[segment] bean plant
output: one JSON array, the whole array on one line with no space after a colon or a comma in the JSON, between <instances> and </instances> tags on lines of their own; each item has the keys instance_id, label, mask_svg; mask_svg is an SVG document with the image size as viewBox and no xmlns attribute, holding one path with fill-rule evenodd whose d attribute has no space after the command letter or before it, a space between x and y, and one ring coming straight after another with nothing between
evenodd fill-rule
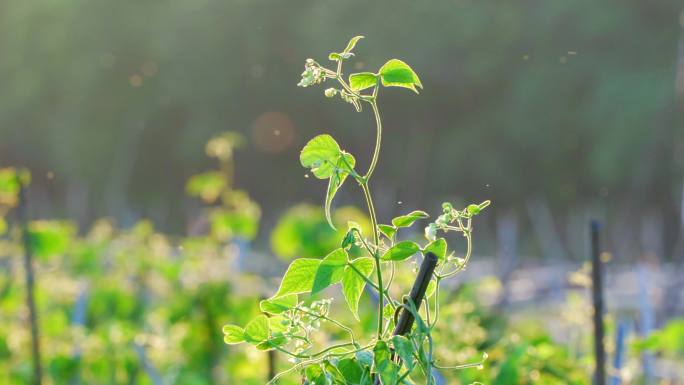
<instances>
[{"instance_id":1,"label":"bean plant","mask_svg":"<svg viewBox=\"0 0 684 385\"><path fill-rule=\"evenodd\" d=\"M264 313L243 326L227 325L223 328L225 343L230 344L249 343L261 350L275 350L291 357L292 366L268 382L274 384L287 373L299 373L304 384L319 385L327 384L356 385L435 384L433 369L456 369L481 365L481 362L447 366L435 362L432 332L439 318L439 298L440 282L465 270L471 255L473 218L491 203L487 201L458 210L451 203L443 203L441 214L424 228L425 241L422 245L410 239L400 240L399 233L429 216L426 212L417 210L394 218L387 224L379 224L370 185L379 159L383 130L378 101L380 90L386 87L406 88L416 93L424 87L415 71L400 59L390 59L376 72L357 72L345 77L342 66L354 57L353 49L363 36L357 36L351 39L343 51L330 53L328 58L334 65L329 69L313 59L307 59L299 86L304 87L333 83L324 93L327 98L337 98L352 105L358 113L369 106L375 121L375 146L369 167L364 171L357 166L355 157L344 150L330 134L319 135L310 140L301 151L300 163L319 179L328 181L324 204L326 218L332 227L331 206L336 193L351 176L363 194L372 228L367 235L360 225L351 221L339 247L322 258L299 258L290 263L274 296L260 302L260 308ZM341 284L341 290L349 310L358 321L360 299L366 289L377 301L377 329L373 336L357 337L351 327L343 324L330 313L332 299L316 299L325 288ZM430 280L423 303L413 303L409 297L395 298L392 288L397 265L414 257L421 260L422 256L435 255L438 263ZM339 328L346 339L322 348L316 346L311 336L323 323ZM404 335L392 335L397 317L403 312L409 312L415 320L412 329ZM452 231L465 238L466 252L460 257L449 249L444 236ZM356 259L350 256L350 248L360 248L364 254Z\"/></svg>"}]
</instances>

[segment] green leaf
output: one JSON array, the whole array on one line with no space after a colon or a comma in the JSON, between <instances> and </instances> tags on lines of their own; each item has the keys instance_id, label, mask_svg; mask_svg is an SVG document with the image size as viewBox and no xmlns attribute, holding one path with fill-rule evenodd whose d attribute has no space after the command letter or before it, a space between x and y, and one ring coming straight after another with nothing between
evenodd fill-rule
<instances>
[{"instance_id":1,"label":"green leaf","mask_svg":"<svg viewBox=\"0 0 684 385\"><path fill-rule=\"evenodd\" d=\"M361 383L361 378L363 374L363 369L359 363L354 359L350 358L340 359L337 365L337 369L341 372L345 379L348 384L356 385Z\"/></svg>"},{"instance_id":2,"label":"green leaf","mask_svg":"<svg viewBox=\"0 0 684 385\"><path fill-rule=\"evenodd\" d=\"M333 175L334 169L341 154L341 150L337 142L330 135L325 134L316 136L305 145L300 154L300 163L306 168L310 168L316 177L320 179L326 179Z\"/></svg>"},{"instance_id":3,"label":"green leaf","mask_svg":"<svg viewBox=\"0 0 684 385\"><path fill-rule=\"evenodd\" d=\"M420 251L420 246L412 241L403 241L396 244L392 247L383 255L381 259L387 261L401 261L406 259L410 257L419 251Z\"/></svg>"},{"instance_id":4,"label":"green leaf","mask_svg":"<svg viewBox=\"0 0 684 385\"><path fill-rule=\"evenodd\" d=\"M300 161L303 166L311 169L315 176L320 179L330 178L326 194L325 205L325 210L326 218L331 227L335 228L332 222L330 211L332 201L338 190L349 174L353 172L355 161L354 157L350 154L343 152L336 141L329 135L319 135L309 141L302 150L300 154Z\"/></svg>"},{"instance_id":5,"label":"green leaf","mask_svg":"<svg viewBox=\"0 0 684 385\"><path fill-rule=\"evenodd\" d=\"M331 227L335 229L331 216L331 205L335 195L348 176L350 172L352 172L355 165L355 158L350 154L341 152L339 157L335 162L335 166L330 177L325 201L325 211L326 219Z\"/></svg>"},{"instance_id":6,"label":"green leaf","mask_svg":"<svg viewBox=\"0 0 684 385\"><path fill-rule=\"evenodd\" d=\"M373 73L369 72L362 72L360 73L354 73L349 76L349 83L352 90L356 91L360 91L377 85L377 75Z\"/></svg>"},{"instance_id":7,"label":"green leaf","mask_svg":"<svg viewBox=\"0 0 684 385\"><path fill-rule=\"evenodd\" d=\"M373 356L370 352L366 350L363 350L356 353L355 356L357 360L361 365L369 367L372 366L373 362Z\"/></svg>"},{"instance_id":8,"label":"green leaf","mask_svg":"<svg viewBox=\"0 0 684 385\"><path fill-rule=\"evenodd\" d=\"M338 61L345 60L350 58L355 55L354 54L349 52L338 53L334 52L329 54L328 59L334 61Z\"/></svg>"},{"instance_id":9,"label":"green leaf","mask_svg":"<svg viewBox=\"0 0 684 385\"><path fill-rule=\"evenodd\" d=\"M291 294L280 297L267 299L260 302L260 307L261 311L266 313L273 314L280 314L296 306L298 302L298 298L297 294Z\"/></svg>"},{"instance_id":10,"label":"green leaf","mask_svg":"<svg viewBox=\"0 0 684 385\"><path fill-rule=\"evenodd\" d=\"M342 289L345 300L350 310L356 319L358 320L358 305L365 286L367 282L351 267L346 265L342 279ZM349 263L361 273L368 278L373 271L374 267L374 260L371 258L365 257L363 258L359 258Z\"/></svg>"},{"instance_id":11,"label":"green leaf","mask_svg":"<svg viewBox=\"0 0 684 385\"><path fill-rule=\"evenodd\" d=\"M307 293L311 291L316 273L321 262L322 261L318 259L300 258L292 262L286 271L279 288L274 298L276 298L291 294Z\"/></svg>"},{"instance_id":12,"label":"green leaf","mask_svg":"<svg viewBox=\"0 0 684 385\"><path fill-rule=\"evenodd\" d=\"M289 341L284 335L280 334L275 336L271 337L267 340L257 344L256 347L259 350L265 351L272 350L285 344Z\"/></svg>"},{"instance_id":13,"label":"green leaf","mask_svg":"<svg viewBox=\"0 0 684 385\"><path fill-rule=\"evenodd\" d=\"M276 335L279 333L283 333L287 331L288 327L290 321L286 317L282 315L276 315L268 318L269 322L269 330L272 335Z\"/></svg>"},{"instance_id":14,"label":"green leaf","mask_svg":"<svg viewBox=\"0 0 684 385\"><path fill-rule=\"evenodd\" d=\"M355 237L354 232L355 230L351 229L346 233L341 243L341 247L344 249L348 249L353 245L355 241Z\"/></svg>"},{"instance_id":15,"label":"green leaf","mask_svg":"<svg viewBox=\"0 0 684 385\"><path fill-rule=\"evenodd\" d=\"M408 88L417 93L416 85L417 86L422 89L423 87L421 82L418 76L408 64L398 59L391 59L382 66L379 72L383 86L391 86Z\"/></svg>"},{"instance_id":16,"label":"green leaf","mask_svg":"<svg viewBox=\"0 0 684 385\"><path fill-rule=\"evenodd\" d=\"M347 382L344 376L338 368L333 365L330 361L326 360L322 362L328 376L332 380L332 384L346 384Z\"/></svg>"},{"instance_id":17,"label":"green leaf","mask_svg":"<svg viewBox=\"0 0 684 385\"><path fill-rule=\"evenodd\" d=\"M423 218L427 218L430 216L426 212L417 210L402 216L396 217L392 220L392 224L396 227L408 227L412 225L416 221Z\"/></svg>"},{"instance_id":18,"label":"green leaf","mask_svg":"<svg viewBox=\"0 0 684 385\"><path fill-rule=\"evenodd\" d=\"M391 358L391 353L386 343L382 340L377 342L374 348L374 361L376 370L379 374L382 385L396 385L398 374L398 368Z\"/></svg>"},{"instance_id":19,"label":"green leaf","mask_svg":"<svg viewBox=\"0 0 684 385\"><path fill-rule=\"evenodd\" d=\"M268 340L269 336L269 325L268 318L264 315L259 315L245 326L244 333L244 339L248 342L255 344L257 344Z\"/></svg>"},{"instance_id":20,"label":"green leaf","mask_svg":"<svg viewBox=\"0 0 684 385\"><path fill-rule=\"evenodd\" d=\"M393 336L392 340L395 352L397 353L409 371L413 369L414 365L414 361L413 354L414 351L412 343L404 336Z\"/></svg>"},{"instance_id":21,"label":"green leaf","mask_svg":"<svg viewBox=\"0 0 684 385\"><path fill-rule=\"evenodd\" d=\"M238 344L246 341L245 340L244 329L238 326L234 325L226 325L223 327L224 339L225 344Z\"/></svg>"},{"instance_id":22,"label":"green leaf","mask_svg":"<svg viewBox=\"0 0 684 385\"><path fill-rule=\"evenodd\" d=\"M307 367L306 366L305 372L305 376L308 382L306 383L309 385L327 385L327 380L325 374L323 370L318 363Z\"/></svg>"},{"instance_id":23,"label":"green leaf","mask_svg":"<svg viewBox=\"0 0 684 385\"><path fill-rule=\"evenodd\" d=\"M350 52L354 49L356 44L357 44L360 39L364 38L364 36L360 35L359 35L352 38L351 38L343 52L345 53L349 53Z\"/></svg>"},{"instance_id":24,"label":"green leaf","mask_svg":"<svg viewBox=\"0 0 684 385\"><path fill-rule=\"evenodd\" d=\"M423 254L428 254L426 253L431 252L437 256L440 262L444 262L446 254L447 248L447 244L444 238L440 238L433 241L426 246L423 250Z\"/></svg>"},{"instance_id":25,"label":"green leaf","mask_svg":"<svg viewBox=\"0 0 684 385\"><path fill-rule=\"evenodd\" d=\"M397 228L393 226L384 224L379 224L378 226L378 230L386 237L390 240L392 240L397 231Z\"/></svg>"},{"instance_id":26,"label":"green leaf","mask_svg":"<svg viewBox=\"0 0 684 385\"><path fill-rule=\"evenodd\" d=\"M328 254L321 262L315 275L311 294L315 294L323 290L329 286L340 282L344 274L347 263L348 256L346 250L339 248Z\"/></svg>"}]
</instances>

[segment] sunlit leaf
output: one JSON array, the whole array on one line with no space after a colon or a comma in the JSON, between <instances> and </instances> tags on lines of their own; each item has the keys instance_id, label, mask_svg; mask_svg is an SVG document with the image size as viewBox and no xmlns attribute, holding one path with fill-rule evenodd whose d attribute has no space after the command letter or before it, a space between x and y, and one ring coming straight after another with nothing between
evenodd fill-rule
<instances>
[{"instance_id":1,"label":"sunlit leaf","mask_svg":"<svg viewBox=\"0 0 684 385\"><path fill-rule=\"evenodd\" d=\"M328 385L328 381L322 368L318 364L314 364L306 367L304 371L307 381L307 385Z\"/></svg>"},{"instance_id":2,"label":"sunlit leaf","mask_svg":"<svg viewBox=\"0 0 684 385\"><path fill-rule=\"evenodd\" d=\"M288 340L284 335L280 334L279 335L275 335L268 338L267 340L257 344L256 347L259 350L265 351L272 350L276 348L286 344Z\"/></svg>"},{"instance_id":3,"label":"sunlit leaf","mask_svg":"<svg viewBox=\"0 0 684 385\"><path fill-rule=\"evenodd\" d=\"M311 292L312 294L316 294L329 286L340 282L343 277L347 263L347 253L344 249L340 248L327 255L321 262L317 270L314 280Z\"/></svg>"},{"instance_id":4,"label":"sunlit leaf","mask_svg":"<svg viewBox=\"0 0 684 385\"><path fill-rule=\"evenodd\" d=\"M341 154L341 150L337 142L330 135L325 134L316 136L305 145L300 154L300 163L306 168L310 168L315 176L320 179L327 179L332 175Z\"/></svg>"},{"instance_id":5,"label":"sunlit leaf","mask_svg":"<svg viewBox=\"0 0 684 385\"><path fill-rule=\"evenodd\" d=\"M387 251L381 258L382 260L389 261L401 261L406 259L410 257L419 251L420 251L420 246L412 241L403 241L396 244Z\"/></svg>"},{"instance_id":6,"label":"sunlit leaf","mask_svg":"<svg viewBox=\"0 0 684 385\"><path fill-rule=\"evenodd\" d=\"M262 312L273 314L279 314L292 308L296 306L298 302L298 298L297 294L291 294L280 297L267 299L260 302L260 308Z\"/></svg>"},{"instance_id":7,"label":"sunlit leaf","mask_svg":"<svg viewBox=\"0 0 684 385\"><path fill-rule=\"evenodd\" d=\"M393 226L384 224L379 224L378 226L378 230L390 240L392 240L397 231L397 228Z\"/></svg>"},{"instance_id":8,"label":"sunlit leaf","mask_svg":"<svg viewBox=\"0 0 684 385\"><path fill-rule=\"evenodd\" d=\"M237 344L245 342L244 329L238 326L234 325L226 325L223 327L224 339L225 344Z\"/></svg>"},{"instance_id":9,"label":"sunlit leaf","mask_svg":"<svg viewBox=\"0 0 684 385\"><path fill-rule=\"evenodd\" d=\"M342 152L338 159L335 161L336 165L332 172L327 189L324 209L327 221L332 228L335 229L331 216L331 208L332 202L337 192L355 166L355 158L350 154Z\"/></svg>"},{"instance_id":10,"label":"sunlit leaf","mask_svg":"<svg viewBox=\"0 0 684 385\"><path fill-rule=\"evenodd\" d=\"M416 221L424 218L428 218L429 216L425 211L416 210L408 214L396 217L392 220L392 224L396 227L408 227L412 225Z\"/></svg>"},{"instance_id":11,"label":"sunlit leaf","mask_svg":"<svg viewBox=\"0 0 684 385\"><path fill-rule=\"evenodd\" d=\"M422 84L418 76L408 64L398 59L391 59L383 65L379 71L381 81L384 86L391 86L408 88L417 93L416 87L423 88Z\"/></svg>"},{"instance_id":12,"label":"sunlit leaf","mask_svg":"<svg viewBox=\"0 0 684 385\"><path fill-rule=\"evenodd\" d=\"M292 262L288 268L282 280L278 291L274 297L276 298L291 294L307 293L311 291L316 273L322 260L316 259L300 258Z\"/></svg>"},{"instance_id":13,"label":"sunlit leaf","mask_svg":"<svg viewBox=\"0 0 684 385\"><path fill-rule=\"evenodd\" d=\"M345 267L344 274L342 278L342 290L348 307L357 320L358 318L358 305L365 286L366 282L359 272L366 277L370 276L374 269L374 262L372 258L365 257L349 262L355 267L353 268L349 266ZM354 271L354 268L359 271Z\"/></svg>"},{"instance_id":14,"label":"sunlit leaf","mask_svg":"<svg viewBox=\"0 0 684 385\"><path fill-rule=\"evenodd\" d=\"M353 50L360 39L365 38L361 34L350 39L346 47L343 52L346 53L348 53L352 51Z\"/></svg>"},{"instance_id":15,"label":"sunlit leaf","mask_svg":"<svg viewBox=\"0 0 684 385\"><path fill-rule=\"evenodd\" d=\"M359 91L375 86L377 83L377 75L373 73L369 72L363 72L359 73L354 73L349 76L349 84L353 91Z\"/></svg>"},{"instance_id":16,"label":"sunlit leaf","mask_svg":"<svg viewBox=\"0 0 684 385\"><path fill-rule=\"evenodd\" d=\"M436 255L440 262L443 262L445 258L447 249L447 244L444 238L440 238L433 241L423 248L423 253L426 254L429 252L431 252Z\"/></svg>"},{"instance_id":17,"label":"sunlit leaf","mask_svg":"<svg viewBox=\"0 0 684 385\"><path fill-rule=\"evenodd\" d=\"M348 59L354 56L354 54L350 52L348 52L338 53L334 52L329 54L328 58L333 61L337 61L344 60Z\"/></svg>"},{"instance_id":18,"label":"sunlit leaf","mask_svg":"<svg viewBox=\"0 0 684 385\"><path fill-rule=\"evenodd\" d=\"M247 324L244 329L244 337L247 342L254 343L259 343L268 340L269 336L269 327L268 318L264 315L259 315Z\"/></svg>"}]
</instances>

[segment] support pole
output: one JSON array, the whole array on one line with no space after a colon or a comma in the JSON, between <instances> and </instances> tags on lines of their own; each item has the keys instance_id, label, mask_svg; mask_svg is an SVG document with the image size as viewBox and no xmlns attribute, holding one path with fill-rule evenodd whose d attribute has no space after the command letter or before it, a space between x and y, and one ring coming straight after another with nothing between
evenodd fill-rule
<instances>
[{"instance_id":1,"label":"support pole","mask_svg":"<svg viewBox=\"0 0 684 385\"><path fill-rule=\"evenodd\" d=\"M24 247L24 261L26 288L26 303L29 314L29 325L31 336L31 343L33 366L33 383L36 385L42 385L42 371L37 310L36 311L34 290L35 282L35 278L32 261L33 255L30 239L29 231L27 207L27 199L25 187L22 181L18 179L19 187L19 198L17 210L18 220L21 227L22 242Z\"/></svg>"},{"instance_id":2,"label":"support pole","mask_svg":"<svg viewBox=\"0 0 684 385\"><path fill-rule=\"evenodd\" d=\"M603 285L603 267L601 262L600 243L600 224L596 221L592 221L590 226L592 259L592 279L593 283L592 288L593 307L594 339L595 361L596 365L595 382L596 385L606 385L605 366L606 358L604 342L604 335L605 335L603 318L604 310Z\"/></svg>"}]
</instances>

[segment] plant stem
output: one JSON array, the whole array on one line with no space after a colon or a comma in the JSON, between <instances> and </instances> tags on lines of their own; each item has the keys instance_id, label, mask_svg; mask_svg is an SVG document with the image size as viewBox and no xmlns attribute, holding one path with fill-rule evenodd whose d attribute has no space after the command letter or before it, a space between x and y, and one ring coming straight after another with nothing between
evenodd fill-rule
<instances>
[{"instance_id":1,"label":"plant stem","mask_svg":"<svg viewBox=\"0 0 684 385\"><path fill-rule=\"evenodd\" d=\"M378 307L378 329L377 334L379 340L382 336L383 332L383 314L384 304L383 287L384 287L379 253L376 246L376 250L372 254L375 262L377 273L377 285L379 294ZM374 242L377 246L379 243L379 237L377 223L377 219L368 184L368 180L366 178L361 186L368 206L369 214L371 221L371 225L373 229Z\"/></svg>"},{"instance_id":2,"label":"plant stem","mask_svg":"<svg viewBox=\"0 0 684 385\"><path fill-rule=\"evenodd\" d=\"M376 141L374 153L368 170L364 178L367 182L372 175L374 171L378 161L381 144L382 134L382 124L380 115L376 100L374 95L374 99L370 103L372 107L375 118L376 124Z\"/></svg>"},{"instance_id":3,"label":"plant stem","mask_svg":"<svg viewBox=\"0 0 684 385\"><path fill-rule=\"evenodd\" d=\"M379 244L379 232L377 220L369 185L369 181L377 164L380 150L382 134L382 125L376 99L378 87L376 86L373 94L373 98L369 103L372 107L376 124L376 139L375 148L369 168L363 178L363 183L361 184L368 207L372 227L374 242L376 249L373 254L376 264L377 276L379 292L378 311L378 339L381 339L383 334L384 286L383 284L380 257L378 250Z\"/></svg>"}]
</instances>

